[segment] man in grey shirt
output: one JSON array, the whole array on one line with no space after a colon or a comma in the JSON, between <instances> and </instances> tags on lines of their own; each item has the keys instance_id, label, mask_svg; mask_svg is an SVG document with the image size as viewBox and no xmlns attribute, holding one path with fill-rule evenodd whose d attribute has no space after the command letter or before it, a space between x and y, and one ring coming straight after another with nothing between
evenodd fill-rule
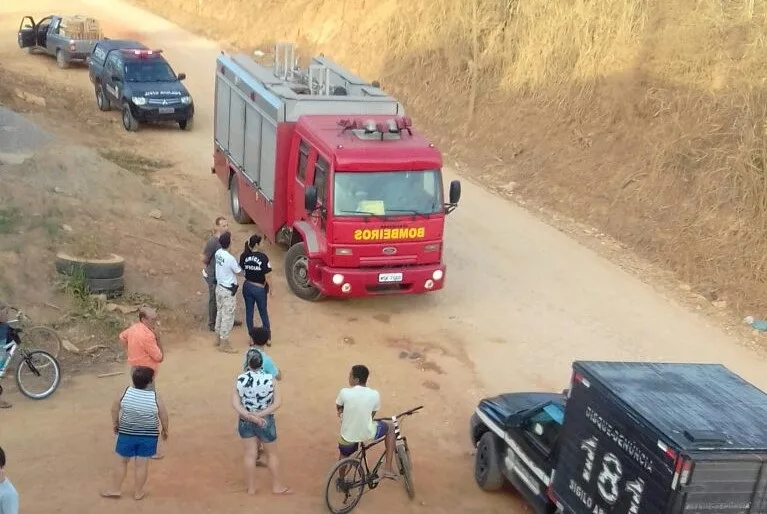
<instances>
[{"instance_id":1,"label":"man in grey shirt","mask_svg":"<svg viewBox=\"0 0 767 514\"><path fill-rule=\"evenodd\" d=\"M19 497L17 492L5 473L6 458L5 453L0 446L0 514L19 514Z\"/></svg>"},{"instance_id":2,"label":"man in grey shirt","mask_svg":"<svg viewBox=\"0 0 767 514\"><path fill-rule=\"evenodd\" d=\"M216 252L221 246L218 238L224 233L228 231L228 223L225 217L220 216L215 219L214 233L208 239L202 253L203 275L208 287L208 327L211 332L215 331L215 324L217 313L217 307L215 293L216 284L215 269L215 261L213 257ZM239 326L243 323L235 318L234 326Z\"/></svg>"}]
</instances>

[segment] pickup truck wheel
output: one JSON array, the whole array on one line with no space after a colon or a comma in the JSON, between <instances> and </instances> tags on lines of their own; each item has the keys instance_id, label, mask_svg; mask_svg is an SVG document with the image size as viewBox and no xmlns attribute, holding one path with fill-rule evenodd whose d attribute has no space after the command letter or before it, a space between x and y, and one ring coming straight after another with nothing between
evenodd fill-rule
<instances>
[{"instance_id":1,"label":"pickup truck wheel","mask_svg":"<svg viewBox=\"0 0 767 514\"><path fill-rule=\"evenodd\" d=\"M63 50L59 49L56 52L56 59L58 67L62 69L66 69L69 68L69 60L67 56Z\"/></svg>"},{"instance_id":2,"label":"pickup truck wheel","mask_svg":"<svg viewBox=\"0 0 767 514\"><path fill-rule=\"evenodd\" d=\"M295 295L304 300L313 301L320 299L322 295L319 289L313 286L309 278L308 261L303 242L299 241L288 249L285 259L285 267L286 279L291 290Z\"/></svg>"},{"instance_id":3,"label":"pickup truck wheel","mask_svg":"<svg viewBox=\"0 0 767 514\"><path fill-rule=\"evenodd\" d=\"M230 179L229 189L230 193L230 207L234 220L241 224L248 224L252 222L251 218L249 216L242 208L239 198L239 189L238 182L234 174Z\"/></svg>"},{"instance_id":4,"label":"pickup truck wheel","mask_svg":"<svg viewBox=\"0 0 767 514\"><path fill-rule=\"evenodd\" d=\"M138 130L138 122L132 114L130 107L127 102L123 104L122 111L122 123L126 131L132 131L134 132Z\"/></svg>"},{"instance_id":5,"label":"pickup truck wheel","mask_svg":"<svg viewBox=\"0 0 767 514\"><path fill-rule=\"evenodd\" d=\"M107 111L111 110L111 103L106 95L102 84L96 84L95 87L95 92L97 104L101 111Z\"/></svg>"},{"instance_id":6,"label":"pickup truck wheel","mask_svg":"<svg viewBox=\"0 0 767 514\"><path fill-rule=\"evenodd\" d=\"M183 130L188 131L192 129L193 127L193 118L189 118L184 120L179 120L178 124L180 129Z\"/></svg>"},{"instance_id":7,"label":"pickup truck wheel","mask_svg":"<svg viewBox=\"0 0 767 514\"><path fill-rule=\"evenodd\" d=\"M506 481L501 470L501 451L499 438L493 432L489 431L483 434L479 441L475 458L475 469L474 471L475 479L480 488L489 492L500 490Z\"/></svg>"}]
</instances>

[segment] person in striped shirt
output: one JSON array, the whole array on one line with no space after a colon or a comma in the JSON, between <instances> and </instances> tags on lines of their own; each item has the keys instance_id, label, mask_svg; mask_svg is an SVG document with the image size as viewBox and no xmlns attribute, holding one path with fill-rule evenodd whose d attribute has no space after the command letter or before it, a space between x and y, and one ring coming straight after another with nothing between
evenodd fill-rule
<instances>
[{"instance_id":1,"label":"person in striped shirt","mask_svg":"<svg viewBox=\"0 0 767 514\"><path fill-rule=\"evenodd\" d=\"M142 500L146 494L144 488L148 475L148 461L156 454L158 441L160 435L165 441L168 437L168 413L162 400L151 385L154 378L154 369L143 366L138 366L132 370L132 386L127 387L112 407L113 430L117 437L115 450L119 458L114 473L112 488L101 492L101 496L108 498L121 498L121 487L127 473L127 467L130 460L134 459L135 486L133 499Z\"/></svg>"}]
</instances>

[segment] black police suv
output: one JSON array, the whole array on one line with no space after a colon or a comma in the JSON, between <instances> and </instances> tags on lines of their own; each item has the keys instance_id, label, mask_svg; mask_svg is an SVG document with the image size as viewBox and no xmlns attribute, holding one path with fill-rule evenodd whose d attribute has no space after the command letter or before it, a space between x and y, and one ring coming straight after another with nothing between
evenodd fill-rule
<instances>
[{"instance_id":1,"label":"black police suv","mask_svg":"<svg viewBox=\"0 0 767 514\"><path fill-rule=\"evenodd\" d=\"M470 439L475 448L475 481L485 491L499 490L508 483L518 490L538 514L764 514L767 510L767 395L720 364L575 361L570 388L563 393L509 393L481 400L470 421Z\"/></svg>"},{"instance_id":2,"label":"black police suv","mask_svg":"<svg viewBox=\"0 0 767 514\"><path fill-rule=\"evenodd\" d=\"M88 60L89 78L94 85L97 104L100 110L121 109L123 127L128 131L137 131L141 122L177 122L182 131L191 129L194 115L194 105L191 95L181 82L187 77L184 73L176 74L162 55L162 50L153 50L136 41L130 40L103 40L95 45Z\"/></svg>"}]
</instances>

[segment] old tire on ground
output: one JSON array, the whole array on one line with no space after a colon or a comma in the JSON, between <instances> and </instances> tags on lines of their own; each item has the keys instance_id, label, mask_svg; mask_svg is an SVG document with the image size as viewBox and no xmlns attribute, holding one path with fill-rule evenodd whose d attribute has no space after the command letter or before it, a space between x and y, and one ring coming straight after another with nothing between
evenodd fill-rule
<instances>
[{"instance_id":1,"label":"old tire on ground","mask_svg":"<svg viewBox=\"0 0 767 514\"><path fill-rule=\"evenodd\" d=\"M305 251L303 242L299 241L290 247L286 253L285 262L285 269L286 279L291 290L295 295L304 300L313 301L320 299L322 295L320 290L310 284L308 270L308 258Z\"/></svg>"},{"instance_id":2,"label":"old tire on ground","mask_svg":"<svg viewBox=\"0 0 767 514\"><path fill-rule=\"evenodd\" d=\"M121 296L124 291L124 277L119 277L117 278L102 279L88 278L85 279L87 290L92 294L104 294L109 299L115 298Z\"/></svg>"},{"instance_id":3,"label":"old tire on ground","mask_svg":"<svg viewBox=\"0 0 767 514\"><path fill-rule=\"evenodd\" d=\"M235 221L241 224L247 224L252 223L252 221L248 214L243 210L240 203L238 182L235 175L231 176L229 185L230 197L230 208Z\"/></svg>"},{"instance_id":4,"label":"old tire on ground","mask_svg":"<svg viewBox=\"0 0 767 514\"><path fill-rule=\"evenodd\" d=\"M97 104L98 108L102 111L107 111L111 110L111 103L104 90L103 84L95 84L95 92Z\"/></svg>"},{"instance_id":5,"label":"old tire on ground","mask_svg":"<svg viewBox=\"0 0 767 514\"><path fill-rule=\"evenodd\" d=\"M126 131L133 132L137 131L139 127L139 123L132 114L129 104L125 102L122 107L122 112L121 117L123 126Z\"/></svg>"},{"instance_id":6,"label":"old tire on ground","mask_svg":"<svg viewBox=\"0 0 767 514\"><path fill-rule=\"evenodd\" d=\"M69 255L63 252L59 252L56 256L55 265L56 271L60 274L71 276L77 271L81 269L86 279L114 279L123 277L125 266L125 262L123 258L116 254L112 254L105 258L101 259L88 259Z\"/></svg>"},{"instance_id":7,"label":"old tire on ground","mask_svg":"<svg viewBox=\"0 0 767 514\"><path fill-rule=\"evenodd\" d=\"M501 453L500 440L492 431L488 431L483 434L479 441L475 458L475 466L474 473L475 479L480 488L490 492L500 490L506 481L501 469Z\"/></svg>"},{"instance_id":8,"label":"old tire on ground","mask_svg":"<svg viewBox=\"0 0 767 514\"><path fill-rule=\"evenodd\" d=\"M70 64L68 57L64 51L59 48L56 52L56 59L58 67L62 69L68 69Z\"/></svg>"}]
</instances>

